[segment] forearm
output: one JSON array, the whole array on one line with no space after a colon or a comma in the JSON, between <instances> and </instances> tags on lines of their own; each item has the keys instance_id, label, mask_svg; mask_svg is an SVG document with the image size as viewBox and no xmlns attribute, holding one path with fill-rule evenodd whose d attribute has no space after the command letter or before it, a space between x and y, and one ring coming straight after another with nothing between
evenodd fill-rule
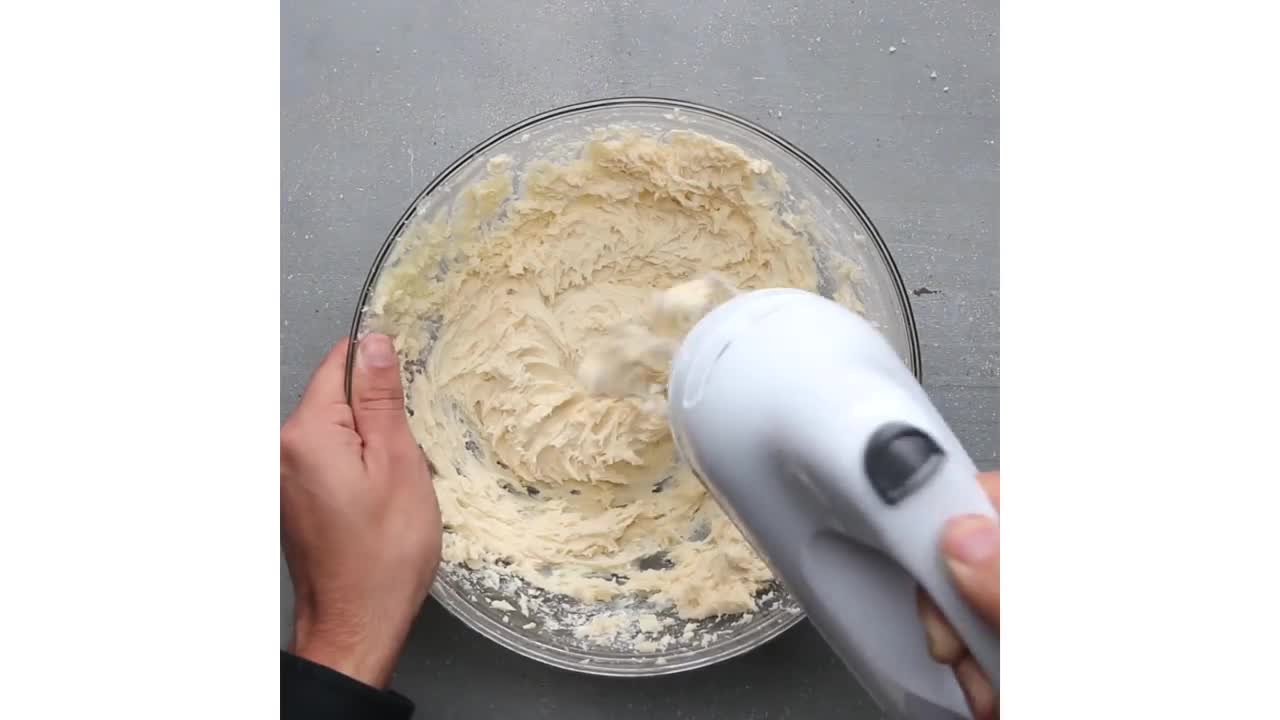
<instances>
[{"instance_id":1,"label":"forearm","mask_svg":"<svg viewBox=\"0 0 1280 720\"><path fill-rule=\"evenodd\" d=\"M352 618L330 622L315 618L310 612L305 612L299 606L295 620L294 637L289 649L295 655L338 671L365 684L381 689L386 687L401 649L404 633L374 632L369 623Z\"/></svg>"}]
</instances>

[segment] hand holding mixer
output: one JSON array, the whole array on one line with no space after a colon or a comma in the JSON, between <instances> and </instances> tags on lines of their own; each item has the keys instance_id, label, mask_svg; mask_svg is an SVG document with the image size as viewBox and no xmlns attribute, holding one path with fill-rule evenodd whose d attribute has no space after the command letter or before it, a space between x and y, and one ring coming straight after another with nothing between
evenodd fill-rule
<instances>
[{"instance_id":1,"label":"hand holding mixer","mask_svg":"<svg viewBox=\"0 0 1280 720\"><path fill-rule=\"evenodd\" d=\"M999 640L997 631L982 621L955 591L941 557L938 540L945 521L959 514L997 515L975 478L977 469L913 376L870 323L834 302L801 290L774 289L743 293L701 318L680 346L671 365L668 399L670 423L678 448L729 515L807 612L821 634L885 710L897 716L916 718L968 717L969 713L952 671L929 658L916 611L916 585L924 587L957 631L999 692Z\"/></svg>"}]
</instances>

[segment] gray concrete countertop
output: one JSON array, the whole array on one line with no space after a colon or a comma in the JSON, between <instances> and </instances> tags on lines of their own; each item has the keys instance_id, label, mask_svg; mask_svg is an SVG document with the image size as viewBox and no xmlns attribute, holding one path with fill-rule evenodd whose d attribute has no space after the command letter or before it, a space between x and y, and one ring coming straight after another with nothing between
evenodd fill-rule
<instances>
[{"instance_id":1,"label":"gray concrete countertop","mask_svg":"<svg viewBox=\"0 0 1280 720\"><path fill-rule=\"evenodd\" d=\"M776 131L816 157L852 192L882 232L913 294L929 393L983 469L999 464L998 0L939 1L861 0L644 2L640 0L446 1L284 0L282 7L281 418L290 413L322 353L346 332L367 267L393 223L430 178L477 141L526 116L567 103L610 96L647 95L686 99L726 109ZM471 632L431 601L420 617L392 683L417 703L420 718L755 718L878 717L874 707L806 622L754 653L702 671L648 680L606 680L554 670L514 655ZM292 597L282 565L282 638L287 636Z\"/></svg>"}]
</instances>

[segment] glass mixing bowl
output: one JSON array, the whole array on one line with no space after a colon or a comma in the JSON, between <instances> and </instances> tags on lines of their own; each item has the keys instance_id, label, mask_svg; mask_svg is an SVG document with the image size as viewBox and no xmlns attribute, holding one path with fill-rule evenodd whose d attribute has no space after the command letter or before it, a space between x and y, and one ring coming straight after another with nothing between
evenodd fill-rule
<instances>
[{"instance_id":1,"label":"glass mixing bowl","mask_svg":"<svg viewBox=\"0 0 1280 720\"><path fill-rule=\"evenodd\" d=\"M511 156L516 174L533 159L570 159L596 128L633 127L656 134L691 130L735 144L752 156L769 161L788 181L781 208L812 220L795 228L814 250L821 278L818 292L831 296L835 287L831 269L833 256L852 262L862 271L854 289L868 319L875 323L917 378L922 375L916 327L906 289L885 243L861 207L829 172L804 152L772 132L723 111L685 101L640 97L599 100L563 107L528 118L488 138L461 156L430 182L399 219L377 254L361 293L351 329L352 351L348 358L347 394L356 340L363 335L371 315L368 306L383 270L396 262L399 241L416 220L434 218L441 209L447 212L461 189L484 176L487 161L499 155ZM568 629L548 629L541 623L527 631L522 613L504 608L517 606L513 588L482 581L483 570L470 570L464 565L442 564L432 591L442 605L476 631L509 649L552 666L599 675L646 676L673 673L705 666L742 654L774 638L803 618L802 611L785 589L775 583L757 594L758 610L751 614L714 617L694 622L696 631L675 639L662 650L642 652L632 648L610 648L587 645ZM606 609L584 605L572 599L543 593L543 605L578 619ZM660 616L669 610L645 609ZM520 593L537 596L525 586Z\"/></svg>"}]
</instances>

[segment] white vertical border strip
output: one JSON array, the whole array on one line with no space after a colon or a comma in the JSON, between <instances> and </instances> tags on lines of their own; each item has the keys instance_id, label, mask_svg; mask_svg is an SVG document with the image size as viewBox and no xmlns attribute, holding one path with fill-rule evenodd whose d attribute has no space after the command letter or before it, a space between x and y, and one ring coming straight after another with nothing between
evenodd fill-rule
<instances>
[{"instance_id":1,"label":"white vertical border strip","mask_svg":"<svg viewBox=\"0 0 1280 720\"><path fill-rule=\"evenodd\" d=\"M0 717L260 717L275 714L278 670L278 494L275 486L279 367L279 7L273 2L8 3L0 13L0 71L5 89L0 121L0 285L8 320L0 369L6 385L0 419L0 585Z\"/></svg>"},{"instance_id":2,"label":"white vertical border strip","mask_svg":"<svg viewBox=\"0 0 1280 720\"><path fill-rule=\"evenodd\" d=\"M1064 5L1013 2L1002 6L1002 517L1005 597L1002 636L1003 713L1009 718L1158 717L1264 717L1275 713L1275 649L1280 646L1280 561L1280 472L1276 465L1278 256L1277 201L1276 8L1266 3L1087 2Z\"/></svg>"}]
</instances>

